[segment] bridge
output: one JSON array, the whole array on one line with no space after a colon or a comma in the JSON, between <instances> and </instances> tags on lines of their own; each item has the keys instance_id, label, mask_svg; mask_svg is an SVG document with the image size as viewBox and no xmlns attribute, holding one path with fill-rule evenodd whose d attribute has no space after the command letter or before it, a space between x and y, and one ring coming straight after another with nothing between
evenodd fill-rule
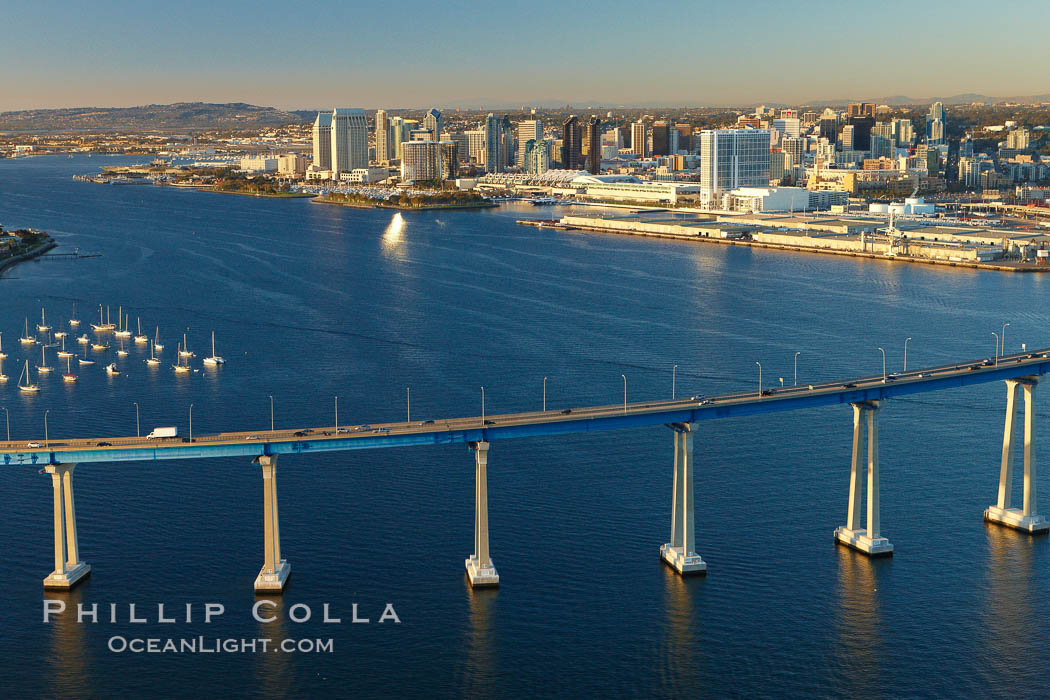
<instances>
[{"instance_id":1,"label":"bridge","mask_svg":"<svg viewBox=\"0 0 1050 700\"><path fill-rule=\"evenodd\" d=\"M170 438L100 437L0 443L0 463L12 467L35 467L52 476L54 524L54 570L44 580L44 588L69 589L90 574L91 567L79 558L73 485L74 468L79 463L238 457L250 457L262 470L264 511L264 563L254 583L256 592L280 593L292 571L280 548L276 469L278 456L334 451L464 443L475 453L475 550L464 562L472 587L499 585L499 577L489 551L487 469L490 444L502 440L665 425L673 431L674 449L671 490L672 513L669 541L660 547L661 558L681 575L706 573L707 565L697 551L695 538L693 437L703 421L847 404L853 408L853 434L846 522L834 530L834 540L870 556L891 555L894 547L880 532L878 418L883 402L898 397L998 381L1007 385L1006 414L997 501L984 511L985 520L1033 534L1050 531L1050 521L1036 513L1035 396L1037 384L1050 367L1050 348L1039 351L886 374L797 386L764 388L760 378L756 390L717 395L628 403L609 405L495 415L482 416L388 423L220 433ZM1023 500L1021 508L1011 507L1018 396L1024 389ZM862 498L866 490L866 522L862 522Z\"/></svg>"}]
</instances>

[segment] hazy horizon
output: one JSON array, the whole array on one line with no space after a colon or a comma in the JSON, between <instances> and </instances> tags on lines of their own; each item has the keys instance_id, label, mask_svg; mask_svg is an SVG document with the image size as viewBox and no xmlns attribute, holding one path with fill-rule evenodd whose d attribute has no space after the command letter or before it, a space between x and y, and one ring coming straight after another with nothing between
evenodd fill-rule
<instances>
[{"instance_id":1,"label":"hazy horizon","mask_svg":"<svg viewBox=\"0 0 1050 700\"><path fill-rule=\"evenodd\" d=\"M920 5L894 0L875 5L846 7L826 0L806 4L805 12L787 12L782 4L761 0L744 6L719 0L700 3L669 0L656 8L614 0L599 6L539 0L526 6L485 8L457 0L440 5L404 0L396 10L374 5L317 2L293 14L285 3L236 1L220 4L192 0L177 6L127 5L110 0L85 7L62 0L22 6L10 15L0 58L8 68L0 84L0 111L94 106L123 107L182 102L246 103L298 110L330 105L416 109L431 105L469 109L517 106L734 106L767 103L797 104L907 96L917 99L973 93L999 98L1050 93L1050 86L1030 84L1028 77L1045 58L1039 24L1024 18L1045 15L1044 4L1023 0L997 11L974 1L931 0ZM987 53L971 49L978 41L1010 39L1010 65L988 60Z\"/></svg>"}]
</instances>

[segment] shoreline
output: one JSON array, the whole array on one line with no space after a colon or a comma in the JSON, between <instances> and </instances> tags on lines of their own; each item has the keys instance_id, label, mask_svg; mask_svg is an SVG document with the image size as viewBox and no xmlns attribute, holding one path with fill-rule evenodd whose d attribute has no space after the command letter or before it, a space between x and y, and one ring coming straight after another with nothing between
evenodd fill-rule
<instances>
[{"instance_id":1,"label":"shoreline","mask_svg":"<svg viewBox=\"0 0 1050 700\"><path fill-rule=\"evenodd\" d=\"M40 256L54 248L57 247L57 243L48 235L48 240L36 249L11 257L0 260L0 278L9 269L21 262L24 262Z\"/></svg>"},{"instance_id":2,"label":"shoreline","mask_svg":"<svg viewBox=\"0 0 1050 700\"><path fill-rule=\"evenodd\" d=\"M964 261L953 261L901 256L889 256L853 251L843 251L824 248L791 245L736 239L726 239L695 236L691 237L672 234L591 227L567 226L553 221L520 219L516 223L543 229L644 237L693 242L778 250L784 251L871 259L894 263L898 262L1016 273L1050 273L1050 265L1025 267L987 263L976 263Z\"/></svg>"},{"instance_id":3,"label":"shoreline","mask_svg":"<svg viewBox=\"0 0 1050 700\"><path fill-rule=\"evenodd\" d=\"M485 209L498 207L498 203L488 202L473 204L434 205L420 206L409 206L359 203L360 202L343 202L323 199L319 196L314 196L312 203L336 205L360 209L382 209L404 211L446 210L459 209Z\"/></svg>"}]
</instances>

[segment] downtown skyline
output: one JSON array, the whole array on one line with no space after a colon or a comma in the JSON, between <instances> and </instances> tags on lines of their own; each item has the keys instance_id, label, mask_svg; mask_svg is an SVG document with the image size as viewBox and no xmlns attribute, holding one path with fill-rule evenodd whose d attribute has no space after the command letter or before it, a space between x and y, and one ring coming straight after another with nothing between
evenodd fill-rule
<instances>
[{"instance_id":1,"label":"downtown skyline","mask_svg":"<svg viewBox=\"0 0 1050 700\"><path fill-rule=\"evenodd\" d=\"M143 5L95 4L89 12L62 1L23 8L12 19L0 55L7 70L0 93L0 111L88 106L129 106L183 102L244 102L297 110L331 103L408 108L430 105L446 108L575 105L627 106L797 104L908 95L917 101L974 93L996 98L1050 93L1050 85L1032 82L1028 70L1007 71L983 54L959 48L980 37L1011 36L1011 66L1037 65L1041 58L1039 23L1022 21L1044 11L1037 2L1014 2L1009 12L992 12L979 3L928 2L918 8L899 1L845 11L835 3L815 3L799 13L773 3L752 4L747 12L728 2L666 3L656 18L675 19L638 27L638 4L611 2L594 12L582 4L541 2L531 4L535 21L523 23L520 9L479 10L476 5L452 2L435 13L427 3L405 2L400 12L373 13L363 4L318 3L308 16L289 16L279 3L235 2L216 7L190 1L177 14Z\"/></svg>"}]
</instances>

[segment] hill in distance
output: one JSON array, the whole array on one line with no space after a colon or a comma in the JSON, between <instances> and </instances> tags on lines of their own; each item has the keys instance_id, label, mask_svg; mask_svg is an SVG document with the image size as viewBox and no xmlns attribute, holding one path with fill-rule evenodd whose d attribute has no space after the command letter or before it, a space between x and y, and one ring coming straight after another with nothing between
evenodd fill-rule
<instances>
[{"instance_id":1,"label":"hill in distance","mask_svg":"<svg viewBox=\"0 0 1050 700\"><path fill-rule=\"evenodd\" d=\"M119 108L87 107L0 112L0 130L17 131L163 131L186 130L254 128L302 122L315 116L315 112L292 112L242 103L175 103L166 105L151 105Z\"/></svg>"}]
</instances>

